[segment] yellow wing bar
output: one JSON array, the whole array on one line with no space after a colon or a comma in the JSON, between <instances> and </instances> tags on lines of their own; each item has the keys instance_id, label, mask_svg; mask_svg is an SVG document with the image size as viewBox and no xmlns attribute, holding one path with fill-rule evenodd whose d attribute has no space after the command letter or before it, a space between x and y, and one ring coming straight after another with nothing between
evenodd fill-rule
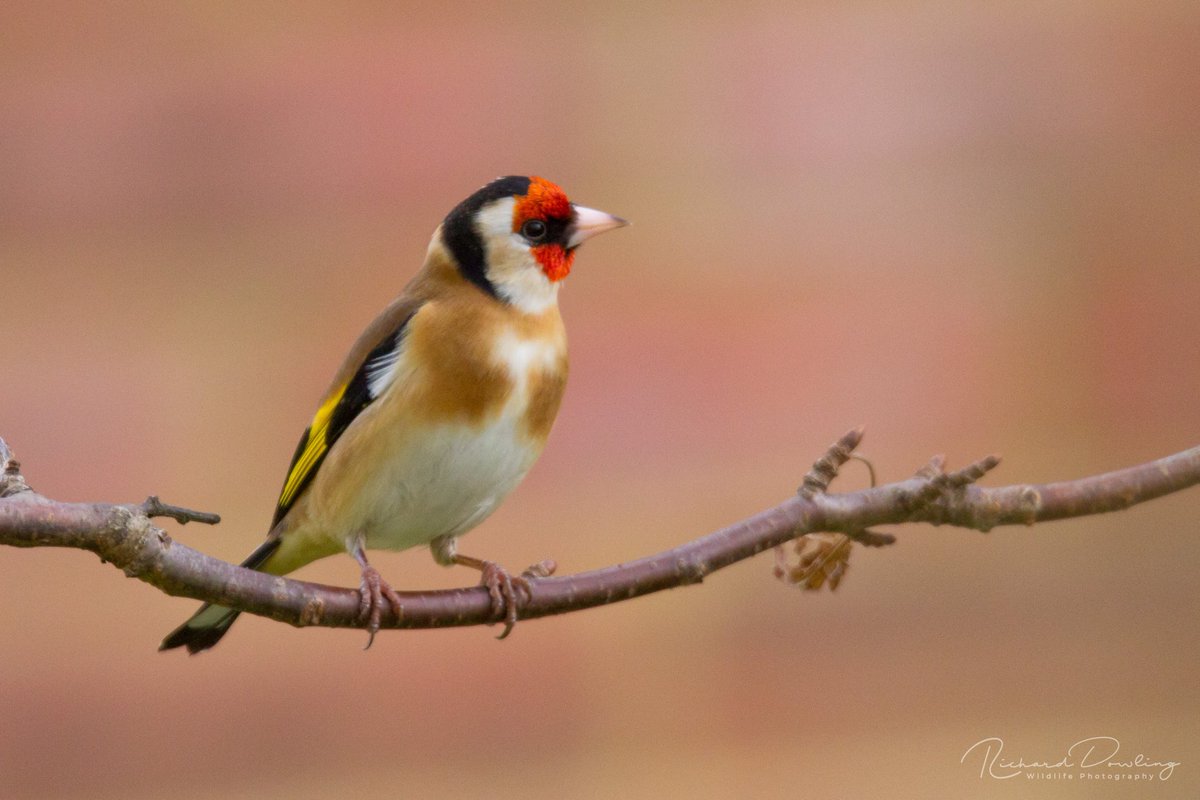
<instances>
[{"instance_id":1,"label":"yellow wing bar","mask_svg":"<svg viewBox=\"0 0 1200 800\"><path fill-rule=\"evenodd\" d=\"M291 466L278 502L278 507L283 510L289 507L328 449L326 433L334 411L345 392L347 385L343 385L320 406L310 426L303 449L298 450Z\"/></svg>"}]
</instances>

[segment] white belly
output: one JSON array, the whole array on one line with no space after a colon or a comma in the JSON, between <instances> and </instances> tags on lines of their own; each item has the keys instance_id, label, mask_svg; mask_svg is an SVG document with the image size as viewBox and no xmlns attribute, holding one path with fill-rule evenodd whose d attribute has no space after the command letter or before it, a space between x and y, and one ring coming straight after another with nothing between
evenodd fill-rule
<instances>
[{"instance_id":1,"label":"white belly","mask_svg":"<svg viewBox=\"0 0 1200 800\"><path fill-rule=\"evenodd\" d=\"M401 550L427 543L438 536L463 534L483 521L518 484L538 456L538 449L517 431L517 419L505 414L482 430L455 424L440 425L417 436L409 436L384 469L368 478L361 500L364 513L362 525L368 549Z\"/></svg>"}]
</instances>

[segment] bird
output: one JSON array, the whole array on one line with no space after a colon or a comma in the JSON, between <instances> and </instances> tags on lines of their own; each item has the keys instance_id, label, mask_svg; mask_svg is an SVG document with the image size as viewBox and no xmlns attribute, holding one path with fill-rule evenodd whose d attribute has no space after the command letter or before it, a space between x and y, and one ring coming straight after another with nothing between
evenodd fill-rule
<instances>
[{"instance_id":1,"label":"bird","mask_svg":"<svg viewBox=\"0 0 1200 800\"><path fill-rule=\"evenodd\" d=\"M403 613L400 597L368 562L366 550L403 550L427 544L438 564L472 566L489 591L494 618L506 623L501 639L511 631L530 586L524 575L513 576L499 564L458 553L456 540L486 519L525 476L540 455L559 409L568 373L566 338L557 300L560 287L572 269L577 248L593 236L629 224L620 217L571 202L559 186L538 176L505 176L492 181L455 206L435 230L421 268L357 339L331 382L292 457L265 541L241 565L271 575L284 575L316 560L345 552L361 566L359 617L368 631L368 649L381 625L385 602L398 619ZM212 648L227 632L240 611L207 603L162 641L160 651L183 647L193 654ZM543 562L540 575L553 570L553 562Z\"/></svg>"}]
</instances>

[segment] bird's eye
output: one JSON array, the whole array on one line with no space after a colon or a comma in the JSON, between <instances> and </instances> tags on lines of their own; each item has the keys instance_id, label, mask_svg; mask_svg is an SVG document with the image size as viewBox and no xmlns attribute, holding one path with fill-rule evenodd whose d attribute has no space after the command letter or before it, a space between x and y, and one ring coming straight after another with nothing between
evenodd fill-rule
<instances>
[{"instance_id":1,"label":"bird's eye","mask_svg":"<svg viewBox=\"0 0 1200 800\"><path fill-rule=\"evenodd\" d=\"M542 220L532 219L527 221L522 225L521 232L524 237L531 241L538 241L545 237L547 230L546 224Z\"/></svg>"}]
</instances>

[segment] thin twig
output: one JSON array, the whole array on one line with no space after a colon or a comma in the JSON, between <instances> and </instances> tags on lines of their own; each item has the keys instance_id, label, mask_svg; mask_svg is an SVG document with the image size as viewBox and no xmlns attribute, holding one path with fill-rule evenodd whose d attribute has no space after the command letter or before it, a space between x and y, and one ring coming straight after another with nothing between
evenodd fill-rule
<instances>
[{"instance_id":1,"label":"thin twig","mask_svg":"<svg viewBox=\"0 0 1200 800\"><path fill-rule=\"evenodd\" d=\"M163 503L157 496L151 495L139 506L139 510L148 517L168 517L174 519L182 525L192 521L210 525L220 524L221 519L218 514L193 510Z\"/></svg>"},{"instance_id":2,"label":"thin twig","mask_svg":"<svg viewBox=\"0 0 1200 800\"><path fill-rule=\"evenodd\" d=\"M825 454L815 462L804 478L798 494L805 496L811 496L825 492L841 467L853 456L853 452L861 442L864 435L865 427L861 426L846 433L828 448Z\"/></svg>"}]
</instances>

